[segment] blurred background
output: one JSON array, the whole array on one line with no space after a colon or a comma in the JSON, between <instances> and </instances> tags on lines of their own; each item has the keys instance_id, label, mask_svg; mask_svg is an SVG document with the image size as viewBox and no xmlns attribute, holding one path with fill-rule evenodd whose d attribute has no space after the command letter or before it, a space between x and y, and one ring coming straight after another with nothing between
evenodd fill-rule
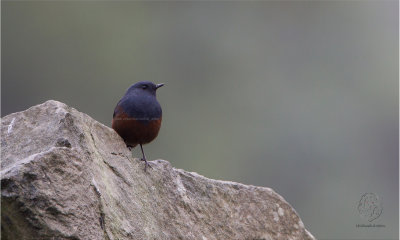
<instances>
[{"instance_id":1,"label":"blurred background","mask_svg":"<svg viewBox=\"0 0 400 240\"><path fill-rule=\"evenodd\" d=\"M150 159L162 158L171 162L174 167L196 172L210 178L236 181L248 184L271 187L285 198L297 211L310 231L319 239L397 239L399 222L398 107L399 78L398 73L398 1L306 1L212 2L54 1L1 1L2 65L1 116L53 99L66 103L110 127L114 106L132 83L143 80L167 84L157 92L163 109L163 124L158 138L144 149ZM357 205L362 195L371 192L377 194L383 203L383 214L372 223L386 226L378 228L357 228L356 224L370 224L358 214Z\"/></svg>"}]
</instances>

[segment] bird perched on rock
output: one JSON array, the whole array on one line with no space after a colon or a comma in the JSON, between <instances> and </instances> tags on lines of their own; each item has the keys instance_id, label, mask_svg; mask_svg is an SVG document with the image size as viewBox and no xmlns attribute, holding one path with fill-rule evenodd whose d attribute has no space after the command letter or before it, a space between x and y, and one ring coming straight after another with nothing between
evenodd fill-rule
<instances>
[{"instance_id":1,"label":"bird perched on rock","mask_svg":"<svg viewBox=\"0 0 400 240\"><path fill-rule=\"evenodd\" d=\"M160 105L156 98L156 93L157 89L163 86L163 83L157 84L147 81L141 81L130 86L115 108L112 121L112 127L123 139L130 150L139 144L142 152L142 161L145 161L145 172L149 164L146 158L142 145L150 142L156 138L161 127L162 115L162 110Z\"/></svg>"}]
</instances>

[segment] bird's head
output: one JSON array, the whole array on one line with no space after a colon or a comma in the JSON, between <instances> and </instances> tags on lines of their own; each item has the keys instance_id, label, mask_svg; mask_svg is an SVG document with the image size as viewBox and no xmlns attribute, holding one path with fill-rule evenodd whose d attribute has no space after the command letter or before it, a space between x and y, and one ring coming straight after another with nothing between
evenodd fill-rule
<instances>
[{"instance_id":1,"label":"bird's head","mask_svg":"<svg viewBox=\"0 0 400 240\"><path fill-rule=\"evenodd\" d=\"M128 89L127 93L138 93L142 94L145 93L150 94L155 96L156 94L156 90L164 85L164 83L156 84L152 82L148 81L141 81L134 84Z\"/></svg>"}]
</instances>

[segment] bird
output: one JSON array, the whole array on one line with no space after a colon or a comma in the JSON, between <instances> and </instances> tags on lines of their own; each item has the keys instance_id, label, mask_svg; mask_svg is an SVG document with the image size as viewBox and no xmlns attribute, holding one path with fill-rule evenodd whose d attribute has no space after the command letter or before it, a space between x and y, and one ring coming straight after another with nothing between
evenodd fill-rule
<instances>
[{"instance_id":1,"label":"bird","mask_svg":"<svg viewBox=\"0 0 400 240\"><path fill-rule=\"evenodd\" d=\"M147 166L151 167L146 158L142 145L149 143L157 137L161 127L162 115L162 109L160 103L157 101L156 94L157 89L165 85L164 83L156 84L149 81L140 81L130 86L123 97L118 102L114 110L112 121L112 127L122 138L129 149L130 150L136 146L140 145L142 156L141 160L145 162L145 166L144 170L146 173Z\"/></svg>"}]
</instances>

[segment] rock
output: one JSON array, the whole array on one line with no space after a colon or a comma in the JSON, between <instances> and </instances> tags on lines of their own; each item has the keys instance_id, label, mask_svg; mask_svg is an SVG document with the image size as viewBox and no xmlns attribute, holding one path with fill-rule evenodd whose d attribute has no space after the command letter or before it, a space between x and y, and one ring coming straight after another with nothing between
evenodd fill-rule
<instances>
[{"instance_id":1,"label":"rock","mask_svg":"<svg viewBox=\"0 0 400 240\"><path fill-rule=\"evenodd\" d=\"M2 118L1 127L1 204L1 236L3 240L28 239L184 239L315 239L307 230L294 209L279 195L269 188L244 185L239 183L209 179L195 173L173 168L166 160L151 161L152 168L145 172L143 162L131 156L123 141L114 130L94 120L90 117L62 103L52 100L20 112L11 114Z\"/></svg>"}]
</instances>

